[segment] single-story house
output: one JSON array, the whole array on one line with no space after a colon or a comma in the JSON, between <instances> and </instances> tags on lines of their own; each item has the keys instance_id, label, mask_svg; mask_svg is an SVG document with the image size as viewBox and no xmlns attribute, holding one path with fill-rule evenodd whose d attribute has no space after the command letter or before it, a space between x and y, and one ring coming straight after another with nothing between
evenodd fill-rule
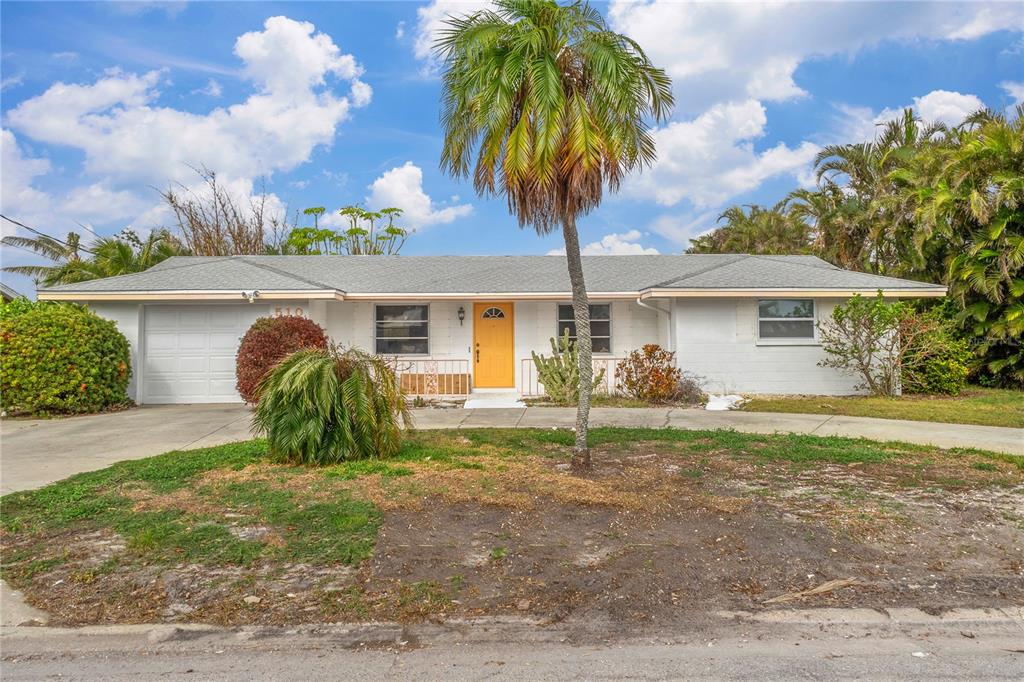
<instances>
[{"instance_id":1,"label":"single-story house","mask_svg":"<svg viewBox=\"0 0 1024 682\"><path fill-rule=\"evenodd\" d=\"M550 353L549 339L574 326L566 261L560 256L234 256L226 257L173 257L144 272L39 290L39 299L82 302L116 323L131 343L134 370L130 394L139 403L236 402L234 362L240 339L257 317L291 314L305 316L320 324L335 342L393 356L407 390L418 395L464 395L476 390L502 389L529 396L541 393L530 352ZM939 297L947 292L943 286L843 270L812 256L700 255L584 256L584 268L590 299L596 369L606 369L605 388L614 388L614 365L633 350L652 342L676 353L677 366L702 378L706 389L713 392L850 394L857 380L817 364L824 357L815 323L829 316L834 306L855 294L892 297Z\"/></svg>"}]
</instances>

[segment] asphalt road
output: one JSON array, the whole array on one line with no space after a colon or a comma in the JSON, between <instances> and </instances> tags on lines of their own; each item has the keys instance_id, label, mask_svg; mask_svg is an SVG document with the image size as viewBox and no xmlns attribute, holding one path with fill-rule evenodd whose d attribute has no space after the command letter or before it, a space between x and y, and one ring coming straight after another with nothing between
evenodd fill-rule
<instances>
[{"instance_id":1,"label":"asphalt road","mask_svg":"<svg viewBox=\"0 0 1024 682\"><path fill-rule=\"evenodd\" d=\"M362 680L467 680L502 679L557 680L664 680L695 679L772 681L858 679L911 680L1024 680L1024 628L1020 623L966 626L958 624L892 631L866 625L822 627L779 623L752 631L741 626L724 638L693 637L683 642L576 646L555 641L516 642L495 640L466 643L447 639L417 648L392 644L365 648L322 635L243 636L184 633L169 641L154 642L143 634L127 637L85 636L81 634L4 638L2 672L4 682L18 680L216 680L220 681L357 679Z\"/></svg>"}]
</instances>

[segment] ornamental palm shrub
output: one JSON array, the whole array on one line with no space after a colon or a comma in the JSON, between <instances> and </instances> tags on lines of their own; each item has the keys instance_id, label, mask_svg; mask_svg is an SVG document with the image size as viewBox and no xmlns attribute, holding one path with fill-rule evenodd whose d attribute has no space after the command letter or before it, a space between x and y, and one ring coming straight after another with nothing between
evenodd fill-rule
<instances>
[{"instance_id":1,"label":"ornamental palm shrub","mask_svg":"<svg viewBox=\"0 0 1024 682\"><path fill-rule=\"evenodd\" d=\"M348 460L391 457L398 452L401 442L401 426L411 427L411 419L405 397L396 375L385 359L354 348L343 350L332 346L325 349L305 349L294 352L274 367L258 387L253 426L266 434L270 454L275 460L305 464L326 465Z\"/></svg>"},{"instance_id":2,"label":"ornamental palm shrub","mask_svg":"<svg viewBox=\"0 0 1024 682\"><path fill-rule=\"evenodd\" d=\"M55 414L95 412L130 402L125 392L131 375L129 343L113 322L103 319L83 306L64 303L34 302L18 299L11 303L0 306L0 401L5 412L17 414Z\"/></svg>"},{"instance_id":3,"label":"ornamental palm shrub","mask_svg":"<svg viewBox=\"0 0 1024 682\"><path fill-rule=\"evenodd\" d=\"M323 329L313 321L303 317L290 315L257 319L243 337L236 358L236 388L243 399L250 403L255 403L258 386L271 369L284 358L296 351L305 348L327 348L328 339Z\"/></svg>"}]
</instances>

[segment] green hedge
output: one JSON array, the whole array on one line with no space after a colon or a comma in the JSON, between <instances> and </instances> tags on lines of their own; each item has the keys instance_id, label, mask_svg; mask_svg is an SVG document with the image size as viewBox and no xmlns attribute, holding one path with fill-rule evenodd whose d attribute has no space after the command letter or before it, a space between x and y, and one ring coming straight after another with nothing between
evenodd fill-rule
<instances>
[{"instance_id":1,"label":"green hedge","mask_svg":"<svg viewBox=\"0 0 1024 682\"><path fill-rule=\"evenodd\" d=\"M129 345L114 323L98 316L86 308L75 304L31 302L20 299L0 307L0 401L4 410L11 414L33 414L37 415L96 412L128 401L126 390L131 373Z\"/></svg>"}]
</instances>

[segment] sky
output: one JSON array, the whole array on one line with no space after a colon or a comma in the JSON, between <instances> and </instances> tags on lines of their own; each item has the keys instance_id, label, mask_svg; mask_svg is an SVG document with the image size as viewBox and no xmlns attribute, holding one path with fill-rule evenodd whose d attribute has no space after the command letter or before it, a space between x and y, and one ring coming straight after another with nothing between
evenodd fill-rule
<instances>
[{"instance_id":1,"label":"sky","mask_svg":"<svg viewBox=\"0 0 1024 682\"><path fill-rule=\"evenodd\" d=\"M447 16L475 11L487 2L0 2L0 143L0 206L3 214L47 234L112 235L129 226L140 233L173 223L157 192L173 183L196 185L195 166L211 168L241 198L264 186L281 211L324 205L333 213L328 224L342 225L334 210L350 204L404 208L403 225L415 230L403 254L557 254L561 237L520 229L501 198L477 197L470 182L455 180L440 172L439 66L430 49ZM1009 109L1024 99L1024 2L695 3L615 0L596 4L614 30L632 36L673 79L676 107L669 121L654 128L658 159L652 167L627 178L620 191L578 222L585 253L680 253L691 238L713 227L722 210L734 204L774 203L795 187L813 185L812 160L823 144L871 139L877 124L913 105L922 118L954 124L978 108ZM4 265L32 262L30 255L5 247L0 254ZM27 294L34 286L29 279L3 273L3 282ZM4 221L2 234L29 234Z\"/></svg>"}]
</instances>

